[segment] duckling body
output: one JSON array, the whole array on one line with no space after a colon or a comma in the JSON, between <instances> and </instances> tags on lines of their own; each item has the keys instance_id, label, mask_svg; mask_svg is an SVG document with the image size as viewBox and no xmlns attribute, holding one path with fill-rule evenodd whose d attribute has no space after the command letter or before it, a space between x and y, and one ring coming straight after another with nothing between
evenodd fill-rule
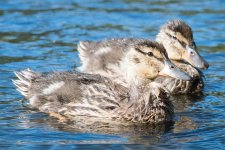
<instances>
[{"instance_id":1,"label":"duckling body","mask_svg":"<svg viewBox=\"0 0 225 150\"><path fill-rule=\"evenodd\" d=\"M163 26L160 32L157 36L157 41L161 42L165 47L169 56L172 59L176 60L180 60L180 62L176 63L181 69L192 77L192 81L185 81L177 80L173 78L165 77L159 77L155 81L164 85L165 85L172 94L180 94L195 93L200 91L203 89L204 85L201 72L194 67L181 61L185 60L196 66L201 68L208 67L207 62L193 49L196 47L194 42L191 28L183 22L179 20L175 20L170 22ZM118 62L126 56L125 53L127 51L134 45L148 40L144 39L126 38L118 38L116 39L108 39L101 41L94 42L88 41L80 42L78 45L79 56L82 62L82 66L78 68L81 72L92 73L97 73L102 74L111 78L123 72L123 68L120 67ZM194 56L190 56L192 52ZM188 49L189 51L185 50ZM162 40L165 39L165 41Z\"/></svg>"},{"instance_id":2,"label":"duckling body","mask_svg":"<svg viewBox=\"0 0 225 150\"><path fill-rule=\"evenodd\" d=\"M173 107L166 89L160 84L151 81L160 74L168 75L172 77L175 76L178 78L191 79L186 74L181 71L174 65L169 60L165 50L162 46L155 42L144 42L136 45L129 50L124 58L119 62L124 70L122 75L126 79L124 83L122 83L102 75L73 72L54 72L46 74L38 73L32 71L28 69L20 72L15 73L18 79L13 81L17 87L18 91L28 99L32 107L36 108L41 111L46 113L53 114L51 113L62 115L71 119L84 118L91 120L93 119L98 121L105 120L112 121L114 120L119 121L145 123L157 123L167 121L172 121L173 115ZM171 70L167 69L169 65ZM154 62L156 65L151 66ZM158 59L159 57L163 59Z\"/></svg>"},{"instance_id":3,"label":"duckling body","mask_svg":"<svg viewBox=\"0 0 225 150\"><path fill-rule=\"evenodd\" d=\"M99 75L87 74L83 74L76 72L67 72L43 74L37 73L30 70L24 70L16 73L19 79L14 81L17 86L19 91L29 100L31 106L41 111L49 114L54 113L59 114L66 117L66 118L73 119L84 116L90 119L94 119L100 121L101 119L110 121L111 120L145 123L155 123L167 121L172 121L173 115L173 106L170 101L166 90L157 83L150 83L143 86L139 87L137 96L134 100L129 92L129 88L125 87L120 84L116 83L108 78Z\"/></svg>"}]
</instances>

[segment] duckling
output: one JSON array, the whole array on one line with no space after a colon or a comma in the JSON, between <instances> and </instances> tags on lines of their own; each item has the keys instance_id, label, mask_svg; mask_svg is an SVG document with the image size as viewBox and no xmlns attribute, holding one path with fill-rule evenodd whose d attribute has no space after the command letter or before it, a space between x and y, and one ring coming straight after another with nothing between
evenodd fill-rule
<instances>
[{"instance_id":1,"label":"duckling","mask_svg":"<svg viewBox=\"0 0 225 150\"><path fill-rule=\"evenodd\" d=\"M204 87L204 83L202 79L202 72L195 68L196 67L203 69L208 68L208 64L199 54L196 50L196 45L193 39L193 34L191 28L184 22L180 20L172 20L167 23L161 27L160 31L157 36L156 41L163 44L164 48L165 47L169 57L176 65L180 66L182 70L189 74L192 77L192 81L183 81L178 79L165 77L159 77L156 82L160 83L167 87L171 94L182 94L193 93L201 91ZM98 73L106 75L107 74L111 77L113 73L116 76L115 72L112 71L118 60L125 56L124 53L133 45L147 40L145 39L123 38L118 38L114 39L109 39L102 41L93 42L89 41L84 41L79 43L78 46L79 56L81 60L82 64L78 69L82 72L91 73ZM186 61L192 65L190 65L185 63L184 61ZM117 68L117 72L122 70ZM175 87L172 85L176 85Z\"/></svg>"},{"instance_id":2,"label":"duckling","mask_svg":"<svg viewBox=\"0 0 225 150\"><path fill-rule=\"evenodd\" d=\"M193 37L193 33L191 27L181 20L172 20L163 25L160 30L156 37L156 41L163 44L167 51L168 55L171 60L182 60L186 61L191 64L191 65L200 69L206 69L210 66L209 65L201 56L196 49L196 45L194 40Z\"/></svg>"},{"instance_id":3,"label":"duckling","mask_svg":"<svg viewBox=\"0 0 225 150\"><path fill-rule=\"evenodd\" d=\"M111 122L115 121L120 123L124 122L135 123L156 123L174 120L173 119L173 107L166 89L159 84L151 81L159 75L169 76L188 80L190 77L181 71L174 65L170 61L163 46L155 42L146 41L133 46L126 54L127 56L121 62L124 73L128 78L129 84L122 85L107 77L97 74L80 73L75 71L69 72L53 72L45 74L43 73L37 73L29 69L14 73L19 78L13 81L19 92L29 100L31 106L42 112L50 114L57 114L68 119L80 119L87 123L91 121L107 121Z\"/></svg>"},{"instance_id":4,"label":"duckling","mask_svg":"<svg viewBox=\"0 0 225 150\"><path fill-rule=\"evenodd\" d=\"M172 62L182 70L187 73L192 77L192 81L184 81L177 79L166 78L162 78L160 77L156 79L156 82L163 84L172 94L177 94L196 93L200 92L204 88L204 84L203 79L204 75L203 74L199 69L206 69L210 66L209 65L201 56L198 52L196 46L195 42L193 38L193 33L191 27L181 20L172 20L167 23L161 27L160 31L157 35L155 40L163 44L166 49L167 52L170 59L174 61ZM185 61L189 63L190 64L188 64L182 61Z\"/></svg>"}]
</instances>

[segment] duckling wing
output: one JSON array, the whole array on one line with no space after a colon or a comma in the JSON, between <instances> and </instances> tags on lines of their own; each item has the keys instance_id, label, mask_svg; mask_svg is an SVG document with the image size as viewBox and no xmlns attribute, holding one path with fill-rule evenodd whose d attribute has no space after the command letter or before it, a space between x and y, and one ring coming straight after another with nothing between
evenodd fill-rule
<instances>
[{"instance_id":1,"label":"duckling wing","mask_svg":"<svg viewBox=\"0 0 225 150\"><path fill-rule=\"evenodd\" d=\"M136 43L143 41L144 39L123 38L116 38L112 39L108 39L101 41L94 42L92 41L80 41L77 48L79 53L79 55L82 66L78 69L83 72L96 73L106 72L110 70L109 67L114 68L111 66L116 66L124 55L129 49L129 47Z\"/></svg>"},{"instance_id":2,"label":"duckling wing","mask_svg":"<svg viewBox=\"0 0 225 150\"><path fill-rule=\"evenodd\" d=\"M110 79L103 77L99 75L88 74L84 74L76 72L55 72L44 74L34 72L30 70L25 70L17 73L18 79L14 80L14 84L18 87L18 89L30 102L31 106L38 109L43 112L50 113L52 112L57 113L64 115L77 116L83 116L81 115L90 116L100 117L113 116L108 113L113 113L116 108L120 107L119 101L125 99L128 92L127 88L117 84L114 84Z\"/></svg>"}]
</instances>

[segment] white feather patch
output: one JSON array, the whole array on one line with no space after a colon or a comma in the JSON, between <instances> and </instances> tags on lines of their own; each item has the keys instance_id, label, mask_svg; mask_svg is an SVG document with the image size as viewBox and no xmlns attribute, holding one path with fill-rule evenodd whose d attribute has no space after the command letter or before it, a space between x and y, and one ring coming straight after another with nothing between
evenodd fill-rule
<instances>
[{"instance_id":1,"label":"white feather patch","mask_svg":"<svg viewBox=\"0 0 225 150\"><path fill-rule=\"evenodd\" d=\"M35 106L38 100L38 97L35 95L33 96L29 99L30 103L31 106Z\"/></svg>"},{"instance_id":2,"label":"white feather patch","mask_svg":"<svg viewBox=\"0 0 225 150\"><path fill-rule=\"evenodd\" d=\"M54 92L60 88L65 84L63 81L59 81L61 82L58 82L51 84L46 88L43 90L43 94L50 94Z\"/></svg>"},{"instance_id":3,"label":"white feather patch","mask_svg":"<svg viewBox=\"0 0 225 150\"><path fill-rule=\"evenodd\" d=\"M112 50L110 47L103 47L105 48L100 48L99 50L95 52L95 55L99 55L107 53Z\"/></svg>"}]
</instances>

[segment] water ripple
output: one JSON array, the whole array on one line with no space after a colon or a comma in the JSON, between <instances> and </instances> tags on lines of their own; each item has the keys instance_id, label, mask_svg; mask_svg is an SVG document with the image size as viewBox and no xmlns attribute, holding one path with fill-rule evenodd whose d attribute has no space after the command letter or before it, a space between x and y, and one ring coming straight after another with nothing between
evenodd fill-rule
<instances>
[{"instance_id":1,"label":"water ripple","mask_svg":"<svg viewBox=\"0 0 225 150\"><path fill-rule=\"evenodd\" d=\"M21 1L15 0L5 0L0 2L0 110L0 129L1 133L0 146L4 149L16 149L20 148L27 149L43 149L90 148L129 149L133 148L140 149L147 149L151 148L158 149L192 149L196 148L213 149L211 148L223 149L225 144L224 138L225 132L224 120L225 116L225 74L224 76L225 66L224 62L225 58L225 3L221 0L204 0L194 1L164 0L160 1L156 0L149 1L125 0L119 1L95 0L80 1L51 0L39 1L25 0ZM77 54L76 45L79 40L95 40L113 37L138 37L154 39L159 30L159 26L169 20L175 18L180 18L185 20L192 28L194 32L194 37L200 53L210 64L210 68L204 71L206 78L206 85L204 91L197 95L181 96L173 97L172 100L175 106L175 120L174 124L167 124L156 126L132 126L128 127L105 124L97 124L94 126L83 126L76 122L66 124L60 123L56 120L44 114L30 108L26 101L16 90L10 79L16 78L12 71L21 70L30 67L35 70L44 72L51 71L69 70L80 63ZM82 144L94 144L92 145L84 145Z\"/></svg>"}]
</instances>

